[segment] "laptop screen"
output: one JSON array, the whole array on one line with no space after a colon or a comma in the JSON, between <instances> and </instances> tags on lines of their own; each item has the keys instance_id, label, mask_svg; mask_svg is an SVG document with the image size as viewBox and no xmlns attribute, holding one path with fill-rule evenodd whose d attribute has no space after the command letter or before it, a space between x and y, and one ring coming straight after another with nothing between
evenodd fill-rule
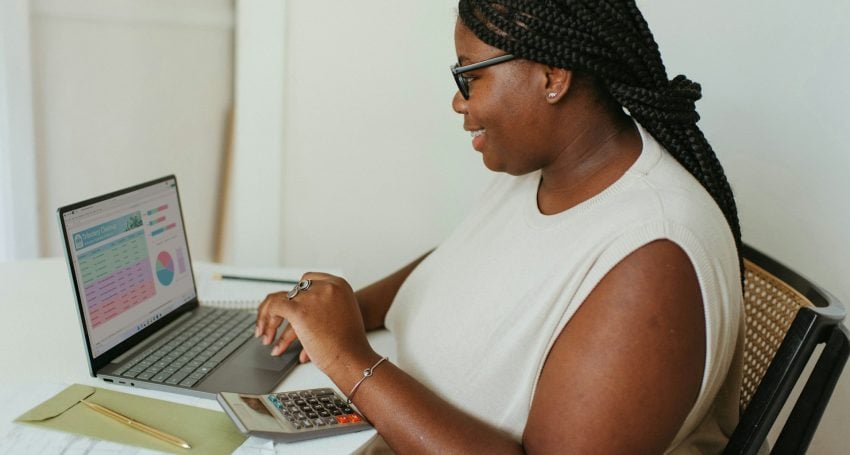
<instances>
[{"instance_id":1,"label":"laptop screen","mask_svg":"<svg viewBox=\"0 0 850 455\"><path fill-rule=\"evenodd\" d=\"M108 351L196 297L196 293L175 177L170 176L155 181L78 204L60 209L59 213L65 239L66 250L77 292L91 354L95 358Z\"/></svg>"}]
</instances>

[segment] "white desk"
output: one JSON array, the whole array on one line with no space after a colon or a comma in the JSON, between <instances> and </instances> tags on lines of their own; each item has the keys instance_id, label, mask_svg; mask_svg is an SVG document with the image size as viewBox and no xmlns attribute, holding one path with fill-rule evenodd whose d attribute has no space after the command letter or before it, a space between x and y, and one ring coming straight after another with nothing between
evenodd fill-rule
<instances>
[{"instance_id":1,"label":"white desk","mask_svg":"<svg viewBox=\"0 0 850 455\"><path fill-rule=\"evenodd\" d=\"M0 263L0 454L38 453L111 454L133 455L154 453L148 450L88 439L83 437L33 428L29 426L12 423L13 419L73 383L87 384L216 410L220 409L215 401L110 384L90 376L73 293L64 260L60 257L28 261ZM249 438L236 454L315 453L354 453L376 436L374 429L358 433L291 444L275 444L259 438ZM336 389L331 381L312 364L299 365L278 387L278 391L329 386ZM394 357L395 346L390 334L384 331L370 333L370 340L377 351Z\"/></svg>"}]
</instances>

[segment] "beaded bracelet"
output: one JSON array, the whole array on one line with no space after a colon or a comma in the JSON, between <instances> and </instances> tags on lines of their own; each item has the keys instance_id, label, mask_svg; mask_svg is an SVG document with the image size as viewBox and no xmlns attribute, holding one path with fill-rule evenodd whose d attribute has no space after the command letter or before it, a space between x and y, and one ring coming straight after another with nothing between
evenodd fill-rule
<instances>
[{"instance_id":1,"label":"beaded bracelet","mask_svg":"<svg viewBox=\"0 0 850 455\"><path fill-rule=\"evenodd\" d=\"M378 361L371 367L363 370L363 377L357 381L347 396L347 404L350 405L352 404L352 398L354 394L361 384L367 379L372 376L375 369L382 363L389 358L385 356Z\"/></svg>"}]
</instances>

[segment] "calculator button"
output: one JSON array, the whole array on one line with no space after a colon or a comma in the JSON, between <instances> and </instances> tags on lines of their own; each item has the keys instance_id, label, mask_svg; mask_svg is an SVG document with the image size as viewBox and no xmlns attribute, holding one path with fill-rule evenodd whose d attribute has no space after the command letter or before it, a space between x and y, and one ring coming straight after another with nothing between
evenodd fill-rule
<instances>
[{"instance_id":1,"label":"calculator button","mask_svg":"<svg viewBox=\"0 0 850 455\"><path fill-rule=\"evenodd\" d=\"M313 425L312 421L306 419L301 421L302 426L306 428L312 428L313 426Z\"/></svg>"},{"instance_id":2,"label":"calculator button","mask_svg":"<svg viewBox=\"0 0 850 455\"><path fill-rule=\"evenodd\" d=\"M319 417L319 415L315 412L307 412L306 414L308 418L313 419L315 419Z\"/></svg>"},{"instance_id":3,"label":"calculator button","mask_svg":"<svg viewBox=\"0 0 850 455\"><path fill-rule=\"evenodd\" d=\"M336 418L332 417L326 417L323 419L327 425L334 425L338 424Z\"/></svg>"},{"instance_id":4,"label":"calculator button","mask_svg":"<svg viewBox=\"0 0 850 455\"><path fill-rule=\"evenodd\" d=\"M344 424L349 423L350 421L347 415L340 415L336 416L337 423Z\"/></svg>"},{"instance_id":5,"label":"calculator button","mask_svg":"<svg viewBox=\"0 0 850 455\"><path fill-rule=\"evenodd\" d=\"M314 420L313 418L313 423L317 426L324 426L325 424L324 420L319 418L315 418Z\"/></svg>"}]
</instances>

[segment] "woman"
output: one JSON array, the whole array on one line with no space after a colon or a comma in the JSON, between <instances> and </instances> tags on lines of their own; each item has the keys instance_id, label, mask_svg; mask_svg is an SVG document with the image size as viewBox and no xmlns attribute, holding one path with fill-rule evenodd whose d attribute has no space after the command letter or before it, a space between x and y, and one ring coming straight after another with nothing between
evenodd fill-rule
<instances>
[{"instance_id":1,"label":"woman","mask_svg":"<svg viewBox=\"0 0 850 455\"><path fill-rule=\"evenodd\" d=\"M649 29L633 1L585 1L460 0L455 36L458 64L452 68L459 89L452 102L488 168L499 173L478 207L438 249L355 294L344 280L325 274L307 273L300 292L271 294L260 307L256 332L280 354L297 336L311 360L349 395L391 448L399 452L438 452L679 453L720 451L737 419L738 367L742 328L738 221L734 201L721 167L696 124L699 87L682 76L669 81ZM386 361L369 346L364 331L384 326L396 335L399 358ZM277 341L272 339L283 318L292 323Z\"/></svg>"}]
</instances>

